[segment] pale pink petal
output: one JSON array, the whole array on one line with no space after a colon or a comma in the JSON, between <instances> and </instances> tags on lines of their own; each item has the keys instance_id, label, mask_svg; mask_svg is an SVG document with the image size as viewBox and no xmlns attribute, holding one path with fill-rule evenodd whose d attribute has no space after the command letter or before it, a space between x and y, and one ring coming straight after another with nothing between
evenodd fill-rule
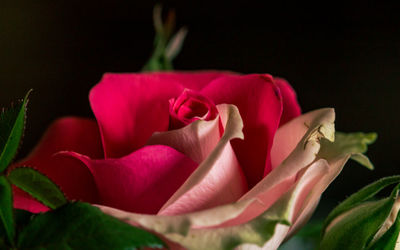
<instances>
[{"instance_id":1,"label":"pale pink petal","mask_svg":"<svg viewBox=\"0 0 400 250\"><path fill-rule=\"evenodd\" d=\"M303 173L299 173L298 179L286 194L281 196L280 200L284 199L287 194L291 195L289 214L289 222L294 223L297 217L301 207L302 207L307 197L323 176L328 173L329 166L325 160L318 160L305 169L304 168ZM238 248L240 250L252 250L261 249L266 250L273 249L277 249L281 244L286 237L290 228L290 226L278 224L275 229L273 236L261 247L255 245L247 244L243 245Z\"/></svg>"},{"instance_id":2,"label":"pale pink petal","mask_svg":"<svg viewBox=\"0 0 400 250\"><path fill-rule=\"evenodd\" d=\"M327 173L328 167L325 160L320 160L305 169L299 174L298 179L290 189L283 195L279 199L276 203L258 217L253 220L233 226L221 226L209 228L204 228L192 229L185 235L173 233L165 234L165 237L178 243L189 249L226 249L234 243L239 244L244 244L244 248L251 246L245 243L256 244L260 246L264 245L262 249L276 249L284 239L290 227L278 223L275 228L275 231L271 238L265 239L259 234L265 234L265 231L258 229L264 225L268 226L283 216L289 221L292 222L298 210L304 202L304 197L308 195L310 191L322 176ZM261 249L259 246L254 249ZM240 245L237 249L241 249Z\"/></svg>"},{"instance_id":3,"label":"pale pink petal","mask_svg":"<svg viewBox=\"0 0 400 250\"><path fill-rule=\"evenodd\" d=\"M88 119L68 117L55 121L48 129L37 146L26 158L19 162L15 163L12 167L24 166L31 167L46 175L59 186L69 199L78 200L82 200L88 202L97 202L97 189L90 171L75 160L67 159L61 156L54 154L61 150L69 150L78 152L96 158L103 158L100 136L96 122ZM19 198L23 191L15 193L15 207L28 210L32 206L27 203L24 205L27 200L23 197Z\"/></svg>"},{"instance_id":4,"label":"pale pink petal","mask_svg":"<svg viewBox=\"0 0 400 250\"><path fill-rule=\"evenodd\" d=\"M218 105L217 107L225 130L224 134L214 149L209 155L201 164L197 170L192 174L182 186L168 201L161 209L159 214L164 215L172 215L186 213L196 211L229 203L238 200L247 190L247 185L242 171L234 153L230 145L230 140L234 138L242 138L242 124L239 113L236 107L232 105Z\"/></svg>"},{"instance_id":5,"label":"pale pink petal","mask_svg":"<svg viewBox=\"0 0 400 250\"><path fill-rule=\"evenodd\" d=\"M180 129L163 132L157 132L153 134L147 143L147 145L167 145L181 152L199 164L204 161L215 147L220 139L220 129L219 125L221 119L218 117L211 121L196 121Z\"/></svg>"},{"instance_id":6,"label":"pale pink petal","mask_svg":"<svg viewBox=\"0 0 400 250\"><path fill-rule=\"evenodd\" d=\"M197 164L184 155L170 147L161 145L153 145L144 147L122 158L101 160L91 160L90 158L74 153L65 153L79 160L90 169L94 177L99 192L100 204L110 206L128 211L141 213L152 214L157 213L160 208L183 183L196 168Z\"/></svg>"},{"instance_id":7,"label":"pale pink petal","mask_svg":"<svg viewBox=\"0 0 400 250\"><path fill-rule=\"evenodd\" d=\"M176 233L186 235L190 229L199 228L207 228L219 226L224 222L233 219L239 215L253 202L259 202L256 200L247 200L245 201L237 202L211 208L195 212L193 212L177 215L152 215L128 212L114 208L101 205L95 205L98 207L105 213L124 221L125 222L132 225L142 227L155 232L162 234Z\"/></svg>"},{"instance_id":8,"label":"pale pink petal","mask_svg":"<svg viewBox=\"0 0 400 250\"><path fill-rule=\"evenodd\" d=\"M334 111L331 109L320 109L302 115L294 119L282 126L278 129L275 135L274 140L271 151L271 157L272 169L273 169L280 165L292 152L296 147L301 139L306 133L310 127L314 127L318 130L321 130L321 133L324 133L323 129L328 129L334 132ZM333 134L327 135L331 141L334 137ZM316 123L320 123L316 128ZM323 123L323 126L317 127L321 124Z\"/></svg>"},{"instance_id":9,"label":"pale pink petal","mask_svg":"<svg viewBox=\"0 0 400 250\"><path fill-rule=\"evenodd\" d=\"M244 124L244 140L232 140L232 146L242 167L250 187L252 187L262 179L264 172L268 173L271 169L270 155L270 151L275 133L278 127L282 111L282 102L279 89L274 83L272 77L268 75L253 75L247 75L227 76L218 78L205 87L200 93L208 97L217 104L225 103L229 104L233 104L238 107Z\"/></svg>"},{"instance_id":10,"label":"pale pink petal","mask_svg":"<svg viewBox=\"0 0 400 250\"><path fill-rule=\"evenodd\" d=\"M319 140L324 137L330 137L334 131L333 125L334 119L334 111L331 109L323 109L311 112L294 119L285 125L294 129L289 131L293 134L300 133L302 138L297 141L297 146L279 167L275 168L261 181L239 200L243 200L256 198L262 202L262 205L258 204L253 204L236 219L226 223L226 225L236 224L240 224L254 218L260 214L273 204L285 193L292 187L299 175L300 171L311 164L315 159L320 147ZM299 123L304 125L306 132L302 129L297 129ZM302 122L307 122L310 124L308 128Z\"/></svg>"},{"instance_id":11,"label":"pale pink petal","mask_svg":"<svg viewBox=\"0 0 400 250\"><path fill-rule=\"evenodd\" d=\"M335 159L331 159L328 161L329 165L329 172L321 178L321 180L315 186L306 200L295 222L291 228L289 232L288 237L289 237L300 229L300 227L304 225L308 220L314 211L317 206L322 193L323 193L332 181L339 175L348 159L349 159L350 155L346 155L348 156L343 156Z\"/></svg>"}]
</instances>

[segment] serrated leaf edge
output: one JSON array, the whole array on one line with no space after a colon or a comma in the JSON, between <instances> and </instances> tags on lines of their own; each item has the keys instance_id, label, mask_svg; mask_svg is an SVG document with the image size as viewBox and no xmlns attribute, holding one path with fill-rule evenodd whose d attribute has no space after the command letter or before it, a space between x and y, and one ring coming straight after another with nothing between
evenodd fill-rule
<instances>
[{"instance_id":1,"label":"serrated leaf edge","mask_svg":"<svg viewBox=\"0 0 400 250\"><path fill-rule=\"evenodd\" d=\"M14 156L12 158L10 162L11 163L12 163L19 151L19 150L21 147L25 133L26 124L27 116L27 106L29 102L29 96L33 90L34 89L30 89L27 93L24 98L17 100L19 101L13 102L11 103L10 107L6 108L2 108L1 115L8 110L14 108L18 105L22 103L23 111L24 111L23 124L22 132L17 149ZM9 138L8 138L3 150L4 151L0 153L0 159L2 158L6 148L9 141ZM16 124L14 122L13 127L11 130L12 132L14 129ZM6 170L8 166L5 166L5 169L3 170L2 171ZM22 108L21 110L18 112L21 112ZM17 118L19 115L18 113L18 115Z\"/></svg>"},{"instance_id":2,"label":"serrated leaf edge","mask_svg":"<svg viewBox=\"0 0 400 250\"><path fill-rule=\"evenodd\" d=\"M19 166L14 168L13 167L10 173L14 170L16 169L23 168L31 169L35 171L44 176L56 186L62 194L67 201L70 200L65 193L62 188L49 177L45 174L41 172L35 167L24 165L23 166ZM11 182L13 185L20 189L24 192L30 195L31 198L50 208L53 209L55 208L52 208L47 205L46 204L46 202L37 197L35 197L32 193L17 185Z\"/></svg>"}]
</instances>

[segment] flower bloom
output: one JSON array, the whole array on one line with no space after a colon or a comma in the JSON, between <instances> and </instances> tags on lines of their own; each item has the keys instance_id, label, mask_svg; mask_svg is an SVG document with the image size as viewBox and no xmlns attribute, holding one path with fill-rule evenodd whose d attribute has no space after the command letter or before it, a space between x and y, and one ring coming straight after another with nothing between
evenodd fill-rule
<instances>
[{"instance_id":1,"label":"flower bloom","mask_svg":"<svg viewBox=\"0 0 400 250\"><path fill-rule=\"evenodd\" d=\"M324 154L320 153L321 141L334 139L334 109L321 109L302 115L293 90L285 80L263 74L241 75L224 72L173 72L169 73L124 74L105 74L102 80L90 92L90 102L96 120L71 117L59 119L51 125L34 151L17 165L31 166L46 175L61 187L67 198L98 204L103 211L136 226L142 227L160 235L172 248L213 249L262 247L266 249L277 248L280 243L308 220L318 203L321 194L335 177L339 174L344 164L353 152L339 150L333 151L327 146ZM48 209L20 190L15 189L14 207L36 212Z\"/></svg>"}]
</instances>

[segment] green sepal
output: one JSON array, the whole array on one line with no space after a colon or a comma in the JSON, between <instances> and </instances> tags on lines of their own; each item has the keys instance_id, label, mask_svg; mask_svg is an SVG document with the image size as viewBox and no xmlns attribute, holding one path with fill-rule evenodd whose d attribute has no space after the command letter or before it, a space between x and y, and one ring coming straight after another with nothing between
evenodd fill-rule
<instances>
[{"instance_id":1,"label":"green sepal","mask_svg":"<svg viewBox=\"0 0 400 250\"><path fill-rule=\"evenodd\" d=\"M368 145L374 143L377 137L377 133L364 133L360 132L354 133L348 133L336 132L334 142L324 139L321 140L321 149L318 155L321 158L326 159L330 159L334 156L335 157L342 157L343 155L350 154L350 158L356 161L360 164L372 170L374 167L370 160L363 154L368 150Z\"/></svg>"},{"instance_id":2,"label":"green sepal","mask_svg":"<svg viewBox=\"0 0 400 250\"><path fill-rule=\"evenodd\" d=\"M15 228L13 213L13 208L12 189L10 184L5 176L1 175L0 178L0 224L0 238L5 238L2 234L6 235L7 242L14 246ZM6 241L5 239L3 245Z\"/></svg>"},{"instance_id":3,"label":"green sepal","mask_svg":"<svg viewBox=\"0 0 400 250\"><path fill-rule=\"evenodd\" d=\"M398 196L400 185L397 185L391 193L390 197L375 201L366 201L339 215L330 222L325 229L319 248L324 250L337 249L341 249L345 250L349 249L364 249L369 247L374 237L390 214Z\"/></svg>"},{"instance_id":4,"label":"green sepal","mask_svg":"<svg viewBox=\"0 0 400 250\"><path fill-rule=\"evenodd\" d=\"M372 198L379 192L386 187L390 185L400 183L400 176L393 176L389 177L386 177L372 183L360 189L360 190L353 194L333 209L325 220L323 230L325 230L328 225L332 222L332 220L341 214L348 211L353 208Z\"/></svg>"},{"instance_id":5,"label":"green sepal","mask_svg":"<svg viewBox=\"0 0 400 250\"><path fill-rule=\"evenodd\" d=\"M30 90L26 95L24 99L17 102L17 103L6 109L3 109L0 115L0 173L3 172L12 161L17 153L23 134L25 126L26 110L29 95L31 92Z\"/></svg>"},{"instance_id":6,"label":"green sepal","mask_svg":"<svg viewBox=\"0 0 400 250\"><path fill-rule=\"evenodd\" d=\"M19 167L14 169L9 173L8 177L11 183L29 194L40 202L52 209L54 209L67 203L67 199L65 197L63 193L57 185L44 175L33 169L28 167Z\"/></svg>"},{"instance_id":7,"label":"green sepal","mask_svg":"<svg viewBox=\"0 0 400 250\"><path fill-rule=\"evenodd\" d=\"M129 225L101 212L98 208L86 203L77 202L73 203L69 203L55 210L35 216L27 226L21 232L18 239L18 248L25 249L25 248L46 249L136 249L144 247L161 248L165 246L163 242L156 236L144 230Z\"/></svg>"},{"instance_id":8,"label":"green sepal","mask_svg":"<svg viewBox=\"0 0 400 250\"><path fill-rule=\"evenodd\" d=\"M282 244L278 249L278 250L282 250L305 249L315 249L318 245L320 240L322 225L323 227L323 221L321 220L316 220L308 222L305 226L302 227L298 233L297 233L287 241Z\"/></svg>"},{"instance_id":9,"label":"green sepal","mask_svg":"<svg viewBox=\"0 0 400 250\"><path fill-rule=\"evenodd\" d=\"M385 232L385 234L380 237L373 245L368 248L370 250L393 250L396 248L396 244L398 241L400 230L400 213L398 213L395 221L391 227Z\"/></svg>"},{"instance_id":10,"label":"green sepal","mask_svg":"<svg viewBox=\"0 0 400 250\"><path fill-rule=\"evenodd\" d=\"M142 71L159 71L172 70L173 68L172 61L180 52L187 33L187 29L183 27L177 32L172 36L175 24L175 13L171 10L165 23L162 22L162 10L160 5L156 5L153 12L153 20L156 33L154 41L154 49L152 54L150 58L147 62L142 69Z\"/></svg>"}]
</instances>

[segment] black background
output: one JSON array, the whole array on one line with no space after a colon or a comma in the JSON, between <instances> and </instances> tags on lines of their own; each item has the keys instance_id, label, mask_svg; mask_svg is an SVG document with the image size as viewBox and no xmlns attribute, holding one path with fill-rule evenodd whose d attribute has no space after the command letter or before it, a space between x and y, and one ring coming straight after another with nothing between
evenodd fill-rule
<instances>
[{"instance_id":1,"label":"black background","mask_svg":"<svg viewBox=\"0 0 400 250\"><path fill-rule=\"evenodd\" d=\"M337 116L336 128L341 131L376 131L379 135L378 141L371 147L368 154L376 166L376 170L370 171L355 164L348 164L343 172L328 190L325 196L335 200L342 199L366 184L380 177L400 173L398 164L400 120L399 116L400 72L400 53L399 6L368 1L348 2L342 5L338 2L300 3L257 1L163 1L164 8L176 8L178 26L185 25L190 29L182 52L175 62L175 68L183 70L210 69L226 69L246 73L268 73L288 79L298 93L298 98L304 112L323 107L335 107ZM150 54L153 41L152 11L155 1L35 1L2 2L0 8L0 106L6 106L11 101L24 95L29 88L34 89L29 107L27 130L21 155L25 155L35 144L51 121L63 115L92 116L87 97L89 89L98 82L104 72L130 72L140 70Z\"/></svg>"}]
</instances>

